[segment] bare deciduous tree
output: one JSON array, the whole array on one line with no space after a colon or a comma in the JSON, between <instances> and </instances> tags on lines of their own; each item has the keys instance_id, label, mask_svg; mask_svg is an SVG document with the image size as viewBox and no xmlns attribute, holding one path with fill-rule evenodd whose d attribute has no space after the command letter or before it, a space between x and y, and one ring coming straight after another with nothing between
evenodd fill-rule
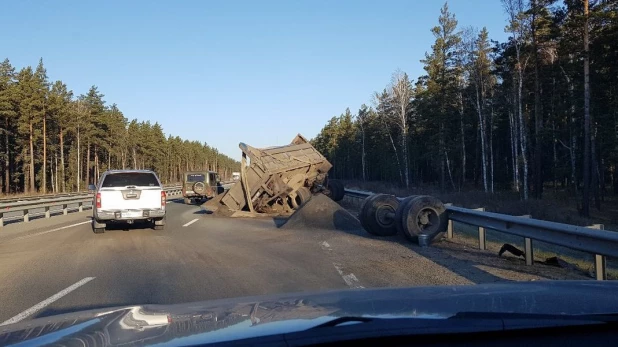
<instances>
[{"instance_id":1,"label":"bare deciduous tree","mask_svg":"<svg viewBox=\"0 0 618 347\"><path fill-rule=\"evenodd\" d=\"M582 214L585 216L589 216L589 203L591 160L591 148L590 119L590 86L589 81L590 77L589 68L589 27L588 29L589 4L589 0L583 0L584 10L584 34L583 38L584 48L584 144L583 167L583 191Z\"/></svg>"},{"instance_id":2,"label":"bare deciduous tree","mask_svg":"<svg viewBox=\"0 0 618 347\"><path fill-rule=\"evenodd\" d=\"M517 104L519 139L523 169L523 190L524 200L528 200L528 170L527 147L525 123L523 113L523 98L522 94L523 86L523 73L525 62L523 61L521 51L526 39L527 29L527 24L525 21L525 15L526 7L523 0L501 0L509 18L509 25L505 29L513 35L513 41L516 54L517 84Z\"/></svg>"},{"instance_id":3,"label":"bare deciduous tree","mask_svg":"<svg viewBox=\"0 0 618 347\"><path fill-rule=\"evenodd\" d=\"M395 111L393 119L395 124L397 125L401 133L401 143L404 168L405 186L409 187L409 162L407 149L408 131L408 117L410 104L413 96L413 91L412 86L407 74L398 69L393 75L392 78L390 87L393 107Z\"/></svg>"}]
</instances>

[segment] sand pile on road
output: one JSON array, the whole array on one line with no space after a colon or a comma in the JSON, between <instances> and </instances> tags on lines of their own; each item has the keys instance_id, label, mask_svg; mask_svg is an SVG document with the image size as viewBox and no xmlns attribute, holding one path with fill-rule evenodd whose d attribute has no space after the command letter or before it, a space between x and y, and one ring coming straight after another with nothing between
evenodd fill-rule
<instances>
[{"instance_id":1,"label":"sand pile on road","mask_svg":"<svg viewBox=\"0 0 618 347\"><path fill-rule=\"evenodd\" d=\"M333 229L347 231L363 231L362 227L356 217L328 197L322 194L316 194L306 204L292 214L281 228L286 229L304 229L308 228L325 229Z\"/></svg>"},{"instance_id":2,"label":"sand pile on road","mask_svg":"<svg viewBox=\"0 0 618 347\"><path fill-rule=\"evenodd\" d=\"M199 207L208 214L214 214L220 216L228 216L232 215L233 211L231 211L224 205L221 202L223 195L224 194L220 194L213 198L208 200Z\"/></svg>"}]
</instances>

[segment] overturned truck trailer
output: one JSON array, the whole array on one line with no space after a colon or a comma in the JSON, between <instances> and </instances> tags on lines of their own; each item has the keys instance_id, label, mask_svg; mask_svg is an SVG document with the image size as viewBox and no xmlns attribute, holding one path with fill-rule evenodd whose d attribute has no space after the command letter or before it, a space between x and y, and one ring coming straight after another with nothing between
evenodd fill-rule
<instances>
[{"instance_id":1,"label":"overturned truck trailer","mask_svg":"<svg viewBox=\"0 0 618 347\"><path fill-rule=\"evenodd\" d=\"M234 211L245 211L265 213L278 213L291 211L301 206L311 198L312 194L322 191L336 199L343 193L342 189L331 189L333 193L327 187L327 174L333 165L308 142L302 135L298 134L289 145L262 149L255 148L243 143L239 144L242 154L240 181L232 186L221 198L221 204ZM248 156L250 165L246 166ZM337 194L339 190L341 194Z\"/></svg>"}]
</instances>

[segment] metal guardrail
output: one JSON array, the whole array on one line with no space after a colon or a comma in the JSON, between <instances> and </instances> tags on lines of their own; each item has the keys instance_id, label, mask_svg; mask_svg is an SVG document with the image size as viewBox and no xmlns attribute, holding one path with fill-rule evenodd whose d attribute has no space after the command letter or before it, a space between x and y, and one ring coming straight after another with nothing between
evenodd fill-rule
<instances>
[{"instance_id":1,"label":"metal guardrail","mask_svg":"<svg viewBox=\"0 0 618 347\"><path fill-rule=\"evenodd\" d=\"M81 212L86 208L92 208L92 204L94 196L87 193L79 196L60 197L43 201L38 200L34 202L30 201L23 201L12 203L4 203L0 204L0 228L4 226L5 222L10 221L21 220L28 223L32 217L39 217L44 215L45 218L49 218L55 215L66 215L70 212L75 211ZM176 196L182 194L182 186L164 187L168 196Z\"/></svg>"},{"instance_id":2,"label":"metal guardrail","mask_svg":"<svg viewBox=\"0 0 618 347\"><path fill-rule=\"evenodd\" d=\"M486 250L486 236L485 229L490 229L503 233L518 236L524 238L525 255L526 265L533 265L534 261L533 252L533 240L539 241L593 254L595 255L595 276L597 280L607 280L606 269L606 256L618 257L618 232L603 230L603 225L598 224L588 227L583 227L566 224L533 219L528 216L514 216L483 211L483 209L476 210L463 208L445 204L448 219L447 238L453 238L454 221L478 227L479 249ZM346 196L354 198L365 198L376 193L345 189Z\"/></svg>"},{"instance_id":3,"label":"metal guardrail","mask_svg":"<svg viewBox=\"0 0 618 347\"><path fill-rule=\"evenodd\" d=\"M46 194L19 196L8 197L4 198L0 198L0 204L4 204L29 201L34 201L46 199L53 199L66 197L87 196L89 192L85 191L80 192L59 193L51 194ZM175 183L173 184L167 184L163 186L166 188L170 188L179 186L179 183Z\"/></svg>"}]
</instances>

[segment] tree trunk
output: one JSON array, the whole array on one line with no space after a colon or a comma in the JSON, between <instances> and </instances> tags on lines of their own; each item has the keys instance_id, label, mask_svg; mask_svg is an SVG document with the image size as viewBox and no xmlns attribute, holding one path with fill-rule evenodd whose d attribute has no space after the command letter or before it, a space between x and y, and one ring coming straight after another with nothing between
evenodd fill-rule
<instances>
[{"instance_id":1,"label":"tree trunk","mask_svg":"<svg viewBox=\"0 0 618 347\"><path fill-rule=\"evenodd\" d=\"M9 143L10 143L9 136L9 121L7 116L5 122L4 142L5 146L5 154L6 164L4 174L5 189L5 193L9 194L11 192L10 183L11 161Z\"/></svg>"},{"instance_id":2,"label":"tree trunk","mask_svg":"<svg viewBox=\"0 0 618 347\"><path fill-rule=\"evenodd\" d=\"M451 170L450 166L450 162L448 156L449 155L445 152L444 154L447 168L451 184L454 191L456 190L456 187L453 179Z\"/></svg>"},{"instance_id":3,"label":"tree trunk","mask_svg":"<svg viewBox=\"0 0 618 347\"><path fill-rule=\"evenodd\" d=\"M443 156L446 151L445 147L444 130L444 124L442 120L440 123L439 145L440 149L440 153L442 153L440 162L440 183L441 191L445 191L445 164L446 158L444 157Z\"/></svg>"},{"instance_id":4,"label":"tree trunk","mask_svg":"<svg viewBox=\"0 0 618 347\"><path fill-rule=\"evenodd\" d=\"M490 168L490 193L494 193L494 163L493 140L494 108L493 101L492 102L491 107L490 119L489 132L489 146ZM492 94L492 99L493 100L493 95Z\"/></svg>"},{"instance_id":5,"label":"tree trunk","mask_svg":"<svg viewBox=\"0 0 618 347\"><path fill-rule=\"evenodd\" d=\"M80 191L81 177L82 172L81 171L81 163L80 142L80 127L78 123L77 132L77 189L78 193Z\"/></svg>"},{"instance_id":6,"label":"tree trunk","mask_svg":"<svg viewBox=\"0 0 618 347\"><path fill-rule=\"evenodd\" d=\"M94 161L93 180L93 184L96 184L99 176L99 167L98 152L99 148L95 145L94 146Z\"/></svg>"},{"instance_id":7,"label":"tree trunk","mask_svg":"<svg viewBox=\"0 0 618 347\"><path fill-rule=\"evenodd\" d=\"M407 133L408 131L405 127L402 132L402 153L404 162L404 166L405 180L406 188L409 188L409 173L408 160L407 139Z\"/></svg>"},{"instance_id":8,"label":"tree trunk","mask_svg":"<svg viewBox=\"0 0 618 347\"><path fill-rule=\"evenodd\" d=\"M54 177L55 179L54 170L54 163L52 160L50 163L50 180L52 192L52 194L54 194L56 193L55 188L55 184Z\"/></svg>"},{"instance_id":9,"label":"tree trunk","mask_svg":"<svg viewBox=\"0 0 618 347\"><path fill-rule=\"evenodd\" d=\"M597 130L595 125L591 132L590 144L591 160L591 183L592 191L596 209L600 211L601 207L600 203L599 188L599 169L597 157L596 152L596 136Z\"/></svg>"},{"instance_id":10,"label":"tree trunk","mask_svg":"<svg viewBox=\"0 0 618 347\"><path fill-rule=\"evenodd\" d=\"M521 63L518 64L518 73L519 77L518 82L518 104L519 126L519 130L520 140L519 140L523 166L523 196L524 200L528 200L528 167L527 152L526 131L526 127L523 115L523 98L522 94L523 84L523 73ZM518 62L520 62L520 54L518 48L517 53L517 58Z\"/></svg>"},{"instance_id":11,"label":"tree trunk","mask_svg":"<svg viewBox=\"0 0 618 347\"><path fill-rule=\"evenodd\" d=\"M65 170L64 151L64 147L63 130L61 127L59 133L60 154L60 159L62 178L62 192L65 193L66 191L66 181Z\"/></svg>"},{"instance_id":12,"label":"tree trunk","mask_svg":"<svg viewBox=\"0 0 618 347\"><path fill-rule=\"evenodd\" d=\"M34 149L33 126L33 122L34 121L30 120L29 125L29 135L30 165L29 169L30 175L29 190L32 194L36 191L35 182L35 177L34 154Z\"/></svg>"},{"instance_id":13,"label":"tree trunk","mask_svg":"<svg viewBox=\"0 0 618 347\"><path fill-rule=\"evenodd\" d=\"M396 157L397 165L400 176L400 180L402 184L404 183L404 179L400 161L399 158L394 141L386 123L382 118L383 125L387 131L392 147Z\"/></svg>"},{"instance_id":14,"label":"tree trunk","mask_svg":"<svg viewBox=\"0 0 618 347\"><path fill-rule=\"evenodd\" d=\"M481 101L481 97L482 97L479 93L479 88L478 83L475 87L476 97L476 104L477 112L479 120L479 134L481 142L481 164L483 179L484 192L486 193L488 192L487 171L487 166L486 143L485 138L486 138L484 126L485 122L484 118L482 114Z\"/></svg>"},{"instance_id":15,"label":"tree trunk","mask_svg":"<svg viewBox=\"0 0 618 347\"><path fill-rule=\"evenodd\" d=\"M59 189L59 182L58 173L59 175L58 168L58 157L57 150L54 154L55 169L55 173L54 178L55 178L54 189L54 193L58 193Z\"/></svg>"},{"instance_id":16,"label":"tree trunk","mask_svg":"<svg viewBox=\"0 0 618 347\"><path fill-rule=\"evenodd\" d=\"M43 117L43 165L42 170L43 168L42 177L42 193L46 195L47 189L47 150L46 129L46 117L45 112L44 110Z\"/></svg>"},{"instance_id":17,"label":"tree trunk","mask_svg":"<svg viewBox=\"0 0 618 347\"><path fill-rule=\"evenodd\" d=\"M610 178L612 182L612 189L614 194L617 195L618 195L618 178L617 167L618 165L617 164L613 164L611 167L611 172L610 170L611 176Z\"/></svg>"},{"instance_id":18,"label":"tree trunk","mask_svg":"<svg viewBox=\"0 0 618 347\"><path fill-rule=\"evenodd\" d=\"M583 40L584 44L584 144L583 167L583 197L581 214L587 217L589 216L589 204L590 182L590 162L591 156L590 139L590 95L589 76L589 57L588 18L589 4L588 0L584 0L584 14L585 18L584 23L584 36Z\"/></svg>"},{"instance_id":19,"label":"tree trunk","mask_svg":"<svg viewBox=\"0 0 618 347\"><path fill-rule=\"evenodd\" d=\"M480 152L480 127L477 127L476 132L475 153L474 158L475 160L473 174L473 181L475 186L478 185L478 179L479 177L478 172L478 168L480 165L480 161L481 157Z\"/></svg>"},{"instance_id":20,"label":"tree trunk","mask_svg":"<svg viewBox=\"0 0 618 347\"><path fill-rule=\"evenodd\" d=\"M511 151L511 163L512 169L513 187L517 192L519 189L519 184L517 174L517 155L516 150L517 152L516 136L514 132L514 120L513 113L509 110L509 128Z\"/></svg>"},{"instance_id":21,"label":"tree trunk","mask_svg":"<svg viewBox=\"0 0 618 347\"><path fill-rule=\"evenodd\" d=\"M578 188L576 176L576 147L577 141L576 130L577 128L575 116L575 101L574 85L571 80L562 66L559 66L562 72L568 85L570 106L569 128L570 138L570 145L569 150L571 169L571 181L570 183L573 189L573 193L577 196L578 192Z\"/></svg>"},{"instance_id":22,"label":"tree trunk","mask_svg":"<svg viewBox=\"0 0 618 347\"><path fill-rule=\"evenodd\" d=\"M86 168L86 185L87 185L91 184L90 177L90 140L88 140L87 143L87 149Z\"/></svg>"},{"instance_id":23,"label":"tree trunk","mask_svg":"<svg viewBox=\"0 0 618 347\"><path fill-rule=\"evenodd\" d=\"M543 190L542 155L543 152L542 139L543 117L541 107L541 95L539 69L538 48L536 36L536 23L535 19L536 13L536 9L532 13L532 40L534 64L534 72L535 76L534 87L534 103L535 125L535 171L535 181L534 186L536 198L541 199ZM536 0L533 0L532 6L536 8Z\"/></svg>"},{"instance_id":24,"label":"tree trunk","mask_svg":"<svg viewBox=\"0 0 618 347\"><path fill-rule=\"evenodd\" d=\"M133 160L133 169L137 169L137 155L135 145L132 149L133 155L132 154Z\"/></svg>"},{"instance_id":25,"label":"tree trunk","mask_svg":"<svg viewBox=\"0 0 618 347\"><path fill-rule=\"evenodd\" d=\"M460 128L462 152L461 158L462 160L462 170L461 185L465 185L466 173L466 153L465 140L464 117L464 112L463 93L464 92L460 91L460 98L459 102L460 110Z\"/></svg>"},{"instance_id":26,"label":"tree trunk","mask_svg":"<svg viewBox=\"0 0 618 347\"><path fill-rule=\"evenodd\" d=\"M362 177L363 182L367 181L366 180L366 164L365 159L366 155L365 148L365 133L364 128L361 124L361 140L362 140L361 144L362 148L361 155Z\"/></svg>"},{"instance_id":27,"label":"tree trunk","mask_svg":"<svg viewBox=\"0 0 618 347\"><path fill-rule=\"evenodd\" d=\"M552 132L553 142L552 140L553 148L553 170L552 168L553 174L553 183L554 193L556 193L557 189L557 163L558 157L557 159L557 154L556 141L557 143L556 134L555 123L556 122L552 121Z\"/></svg>"}]
</instances>

